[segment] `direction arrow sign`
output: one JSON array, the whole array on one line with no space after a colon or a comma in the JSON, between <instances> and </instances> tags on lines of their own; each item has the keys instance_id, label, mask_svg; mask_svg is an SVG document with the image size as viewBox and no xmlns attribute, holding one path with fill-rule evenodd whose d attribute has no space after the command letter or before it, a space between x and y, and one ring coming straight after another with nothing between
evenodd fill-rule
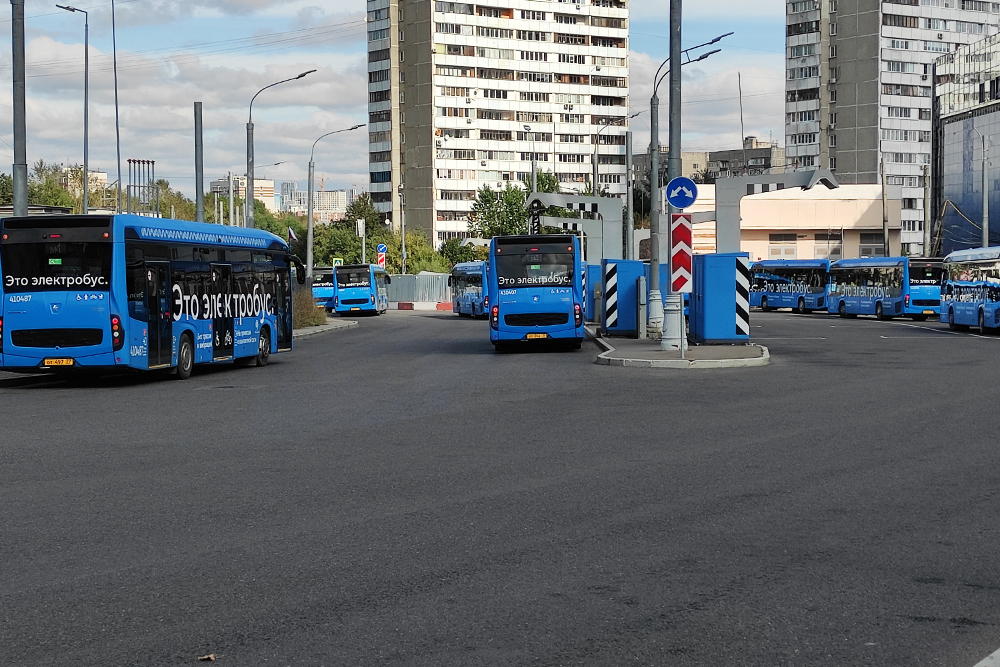
<instances>
[{"instance_id":1,"label":"direction arrow sign","mask_svg":"<svg viewBox=\"0 0 1000 667\"><path fill-rule=\"evenodd\" d=\"M686 177L676 177L669 182L666 189L667 197L667 202L672 206L679 209L683 209L687 208L693 204L697 198L697 186L692 180Z\"/></svg>"},{"instance_id":2,"label":"direction arrow sign","mask_svg":"<svg viewBox=\"0 0 1000 667\"><path fill-rule=\"evenodd\" d=\"M387 252L387 248L386 244L379 243L377 247L377 252L380 253L385 253Z\"/></svg>"},{"instance_id":3,"label":"direction arrow sign","mask_svg":"<svg viewBox=\"0 0 1000 667\"><path fill-rule=\"evenodd\" d=\"M692 292L692 226L690 214L672 214L671 243L671 288L675 293Z\"/></svg>"}]
</instances>

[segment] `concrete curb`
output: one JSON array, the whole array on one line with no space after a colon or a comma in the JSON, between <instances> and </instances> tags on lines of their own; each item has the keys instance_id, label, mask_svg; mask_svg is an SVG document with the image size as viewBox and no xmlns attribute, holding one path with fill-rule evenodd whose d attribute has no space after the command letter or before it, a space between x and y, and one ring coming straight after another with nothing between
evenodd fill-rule
<instances>
[{"instance_id":1,"label":"concrete curb","mask_svg":"<svg viewBox=\"0 0 1000 667\"><path fill-rule=\"evenodd\" d=\"M625 367L663 368L686 369L699 369L756 367L768 365L770 360L768 348L761 346L753 345L762 349L762 357L738 359L716 359L712 360L682 359L669 360L661 359L636 359L628 358L620 359L607 356L616 350L607 339L598 337L595 330L587 327L587 332L591 337L604 351L597 356L595 363L602 365Z\"/></svg>"},{"instance_id":2,"label":"concrete curb","mask_svg":"<svg viewBox=\"0 0 1000 667\"><path fill-rule=\"evenodd\" d=\"M448 302L390 302L390 309L418 311L452 311L452 302ZM395 303L395 308L392 307Z\"/></svg>"},{"instance_id":3,"label":"concrete curb","mask_svg":"<svg viewBox=\"0 0 1000 667\"><path fill-rule=\"evenodd\" d=\"M310 327L306 327L293 331L293 339L297 339L331 331L346 329L358 326L358 321L348 320Z\"/></svg>"}]
</instances>

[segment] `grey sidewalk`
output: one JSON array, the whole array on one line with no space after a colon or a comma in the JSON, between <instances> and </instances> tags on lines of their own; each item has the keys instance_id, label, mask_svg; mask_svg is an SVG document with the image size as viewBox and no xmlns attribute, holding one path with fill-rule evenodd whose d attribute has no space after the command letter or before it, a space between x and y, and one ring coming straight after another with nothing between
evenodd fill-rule
<instances>
[{"instance_id":1,"label":"grey sidewalk","mask_svg":"<svg viewBox=\"0 0 1000 667\"><path fill-rule=\"evenodd\" d=\"M681 369L698 368L702 369L747 367L768 365L770 359L768 348L758 345L715 345L691 346L686 350L685 358L681 358L679 352L661 350L659 341L624 338L602 338L597 336L594 328L588 326L587 331L603 351L597 356L596 363L605 365L656 368L672 368Z\"/></svg>"},{"instance_id":2,"label":"grey sidewalk","mask_svg":"<svg viewBox=\"0 0 1000 667\"><path fill-rule=\"evenodd\" d=\"M358 326L358 321L354 320L345 320L337 318L327 318L327 324L301 328L294 330L292 337L296 339L326 332L340 330Z\"/></svg>"}]
</instances>

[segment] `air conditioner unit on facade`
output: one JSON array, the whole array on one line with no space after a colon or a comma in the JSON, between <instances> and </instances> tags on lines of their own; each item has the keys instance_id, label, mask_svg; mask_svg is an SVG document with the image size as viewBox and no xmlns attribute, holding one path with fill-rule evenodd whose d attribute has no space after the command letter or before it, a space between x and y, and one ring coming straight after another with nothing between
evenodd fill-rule
<instances>
[{"instance_id":1,"label":"air conditioner unit on facade","mask_svg":"<svg viewBox=\"0 0 1000 667\"><path fill-rule=\"evenodd\" d=\"M472 124L473 122L471 118L467 118L467 124Z\"/></svg>"},{"instance_id":2,"label":"air conditioner unit on facade","mask_svg":"<svg viewBox=\"0 0 1000 667\"><path fill-rule=\"evenodd\" d=\"M924 74L925 75L921 75L921 80L925 81L928 79L928 75Z\"/></svg>"},{"instance_id":3,"label":"air conditioner unit on facade","mask_svg":"<svg viewBox=\"0 0 1000 667\"><path fill-rule=\"evenodd\" d=\"M481 162L481 166L487 166L487 162L486 160L482 160Z\"/></svg>"},{"instance_id":4,"label":"air conditioner unit on facade","mask_svg":"<svg viewBox=\"0 0 1000 667\"><path fill-rule=\"evenodd\" d=\"M466 103L470 103L472 102L472 98L471 97L467 97L466 99Z\"/></svg>"}]
</instances>

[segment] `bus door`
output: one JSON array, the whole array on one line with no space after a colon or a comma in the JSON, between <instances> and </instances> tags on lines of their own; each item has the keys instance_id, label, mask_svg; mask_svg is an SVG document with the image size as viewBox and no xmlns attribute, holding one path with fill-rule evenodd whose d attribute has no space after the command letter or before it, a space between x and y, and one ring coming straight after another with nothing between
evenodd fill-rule
<instances>
[{"instance_id":1,"label":"bus door","mask_svg":"<svg viewBox=\"0 0 1000 667\"><path fill-rule=\"evenodd\" d=\"M277 350L291 350L292 342L292 296L291 273L287 267L275 266L276 274L274 304Z\"/></svg>"},{"instance_id":2,"label":"bus door","mask_svg":"<svg viewBox=\"0 0 1000 667\"><path fill-rule=\"evenodd\" d=\"M148 315L148 368L169 366L172 360L172 314L170 304L170 280L169 262L146 262L146 308Z\"/></svg>"},{"instance_id":3,"label":"bus door","mask_svg":"<svg viewBox=\"0 0 1000 667\"><path fill-rule=\"evenodd\" d=\"M232 290L232 274L230 265L211 264L211 294L214 299L221 299L222 308L212 322L213 336L213 360L219 360L231 358L234 352L234 335L233 318L230 312L227 317L226 312Z\"/></svg>"}]
</instances>

